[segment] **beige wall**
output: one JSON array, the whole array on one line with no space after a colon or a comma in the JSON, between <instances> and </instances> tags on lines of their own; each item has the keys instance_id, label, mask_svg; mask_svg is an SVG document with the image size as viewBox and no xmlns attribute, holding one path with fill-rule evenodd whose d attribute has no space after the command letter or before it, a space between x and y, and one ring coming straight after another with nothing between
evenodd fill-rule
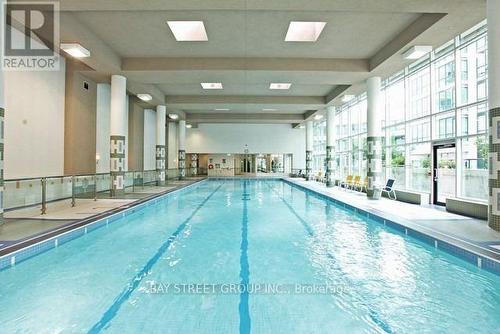
<instances>
[{"instance_id":1,"label":"beige wall","mask_svg":"<svg viewBox=\"0 0 500 334\"><path fill-rule=\"evenodd\" d=\"M144 166L143 160L144 154L144 109L137 103L136 98L131 96L129 99L129 129L128 136L129 140L128 151L129 149L128 161L129 171L142 170Z\"/></svg>"},{"instance_id":2,"label":"beige wall","mask_svg":"<svg viewBox=\"0 0 500 334\"><path fill-rule=\"evenodd\" d=\"M80 73L75 71L80 65L68 59L66 68L65 103L64 159L64 172L66 175L88 173L95 173L96 169L96 110L97 88L96 83ZM88 89L84 88L84 82L88 83Z\"/></svg>"},{"instance_id":3,"label":"beige wall","mask_svg":"<svg viewBox=\"0 0 500 334\"><path fill-rule=\"evenodd\" d=\"M46 176L53 176L62 175L64 171L64 139L65 63L62 59L60 71L4 71L5 88L5 144L4 175L5 179Z\"/></svg>"}]
</instances>

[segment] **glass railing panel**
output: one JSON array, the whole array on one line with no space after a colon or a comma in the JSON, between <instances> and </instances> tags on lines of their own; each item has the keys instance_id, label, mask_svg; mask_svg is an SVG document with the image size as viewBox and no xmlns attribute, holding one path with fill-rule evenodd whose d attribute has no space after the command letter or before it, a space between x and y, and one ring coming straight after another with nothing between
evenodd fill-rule
<instances>
[{"instance_id":1,"label":"glass railing panel","mask_svg":"<svg viewBox=\"0 0 500 334\"><path fill-rule=\"evenodd\" d=\"M46 199L48 202L63 199L71 198L72 194L72 182L71 177L67 176L62 177L50 177L46 179Z\"/></svg>"},{"instance_id":2,"label":"glass railing panel","mask_svg":"<svg viewBox=\"0 0 500 334\"><path fill-rule=\"evenodd\" d=\"M4 209L9 209L23 207L33 205L40 204L42 200L41 181L40 177L36 179L5 181L4 186Z\"/></svg>"},{"instance_id":3,"label":"glass railing panel","mask_svg":"<svg viewBox=\"0 0 500 334\"><path fill-rule=\"evenodd\" d=\"M95 179L93 175L84 175L82 176L75 176L74 179L75 184L74 185L74 197L77 198L94 198L95 194L95 187L96 189Z\"/></svg>"}]
</instances>

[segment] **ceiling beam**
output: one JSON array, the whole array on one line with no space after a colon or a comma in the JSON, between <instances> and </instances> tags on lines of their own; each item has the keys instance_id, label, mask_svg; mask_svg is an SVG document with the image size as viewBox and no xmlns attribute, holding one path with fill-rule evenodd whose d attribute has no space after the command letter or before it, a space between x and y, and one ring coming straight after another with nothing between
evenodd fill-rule
<instances>
[{"instance_id":1,"label":"ceiling beam","mask_svg":"<svg viewBox=\"0 0 500 334\"><path fill-rule=\"evenodd\" d=\"M338 85L327 94L325 103L328 104L333 103L334 100L341 95L348 89L352 86L350 85Z\"/></svg>"},{"instance_id":2,"label":"ceiling beam","mask_svg":"<svg viewBox=\"0 0 500 334\"><path fill-rule=\"evenodd\" d=\"M178 1L174 0L109 0L105 1L99 0L63 0L60 5L61 11L158 11L221 10L247 10L288 11L304 11L304 3L300 1L280 0L267 1L255 0L213 0L209 1L189 0ZM458 0L429 0L407 1L400 3L395 7L393 1L353 0L336 0L332 1L316 0L309 0L306 8L310 11L387 12L410 12L414 13L431 12L441 12L454 4ZM473 4L478 2L475 0L460 0L463 2ZM11 2L24 1L22 0L9 0ZM31 0L34 1L46 1L44 0Z\"/></svg>"},{"instance_id":3,"label":"ceiling beam","mask_svg":"<svg viewBox=\"0 0 500 334\"><path fill-rule=\"evenodd\" d=\"M225 96L221 95L190 95L186 96L166 96L166 102L168 106L187 105L221 104L245 104L249 105L254 104L285 105L300 105L323 106L325 103L325 97L321 96L257 96L235 95L229 95Z\"/></svg>"},{"instance_id":4,"label":"ceiling beam","mask_svg":"<svg viewBox=\"0 0 500 334\"><path fill-rule=\"evenodd\" d=\"M121 69L126 72L139 71L143 72L152 71L156 72L167 71L193 71L197 70L232 71L242 70L255 71L317 71L340 72L369 72L369 61L366 59L349 59L331 58L327 59L319 58L245 58L237 57L233 58L217 57L208 58L188 57L181 58L171 57L157 57L153 58L143 57L138 57L134 58L123 58L121 61Z\"/></svg>"},{"instance_id":5,"label":"ceiling beam","mask_svg":"<svg viewBox=\"0 0 500 334\"><path fill-rule=\"evenodd\" d=\"M434 13L432 14L426 13L421 15L405 29L402 31L393 39L381 48L369 61L369 71L371 72L391 57L400 52L405 48L409 47L409 44L445 16L447 14L439 13Z\"/></svg>"},{"instance_id":6,"label":"ceiling beam","mask_svg":"<svg viewBox=\"0 0 500 334\"><path fill-rule=\"evenodd\" d=\"M290 124L302 122L304 119L302 114L276 114L258 113L260 114L252 113L238 113L240 114L232 113L186 113L186 121L193 123L239 123L262 124L271 123L276 124L280 123L285 124Z\"/></svg>"}]
</instances>

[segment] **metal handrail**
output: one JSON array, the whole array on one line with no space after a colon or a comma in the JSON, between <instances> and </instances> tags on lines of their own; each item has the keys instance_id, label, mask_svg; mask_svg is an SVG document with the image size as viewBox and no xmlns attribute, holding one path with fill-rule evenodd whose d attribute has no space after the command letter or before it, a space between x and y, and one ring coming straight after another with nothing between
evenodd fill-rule
<instances>
[{"instance_id":1,"label":"metal handrail","mask_svg":"<svg viewBox=\"0 0 500 334\"><path fill-rule=\"evenodd\" d=\"M83 186L84 190L83 194L90 194L86 190L89 185L92 187L91 192L91 196L96 202L99 192L111 191L112 187L112 184L106 185L100 190L98 190L98 177L106 176L111 177L111 173L93 173L58 176L50 176L10 179L4 180L5 184L9 184L23 182L40 182L39 197L27 206L41 205L41 214L43 215L47 213L47 202L69 199L71 199L71 207L76 206L76 201L79 194L76 186L78 182L78 178L87 177L91 177L93 181L89 184ZM132 170L125 172L125 175L132 175L132 184L124 187L126 188L124 189L132 187L132 191L135 191L135 186L139 185L135 180L142 178L140 184L143 188L147 184L157 183L158 177L158 170ZM47 189L49 182L57 179L62 181L65 179L70 179L71 187L71 195L64 187L60 189L62 194L60 194L49 200ZM26 205L12 206L10 209L25 207ZM165 171L178 171L178 169L168 169ZM149 174L147 182L145 179L148 173ZM177 172L173 177L178 178ZM85 180L89 179L84 179L82 184L85 184ZM167 179L172 177L169 177L167 172ZM15 188L19 188L17 184ZM34 194L38 194L36 190Z\"/></svg>"},{"instance_id":2,"label":"metal handrail","mask_svg":"<svg viewBox=\"0 0 500 334\"><path fill-rule=\"evenodd\" d=\"M43 176L24 178L8 179L4 179L4 182L14 182L23 181L38 180L43 178L48 179L61 178L70 177L75 176L73 177L94 176L99 176L108 175L111 173L109 172L106 172L102 173L89 173L75 174L71 174L56 176ZM137 170L125 171L128 172L152 172L157 170L153 169L151 170Z\"/></svg>"}]
</instances>

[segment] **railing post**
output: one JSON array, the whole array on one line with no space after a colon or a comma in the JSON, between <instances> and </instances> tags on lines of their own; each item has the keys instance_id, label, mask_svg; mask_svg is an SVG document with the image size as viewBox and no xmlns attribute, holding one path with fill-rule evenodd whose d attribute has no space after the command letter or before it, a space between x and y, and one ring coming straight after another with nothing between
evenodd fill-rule
<instances>
[{"instance_id":1,"label":"railing post","mask_svg":"<svg viewBox=\"0 0 500 334\"><path fill-rule=\"evenodd\" d=\"M42 178L41 181L41 197L42 195L41 202L42 202L41 205L42 205L41 210L41 214L45 216L47 208L46 203L46 178Z\"/></svg>"},{"instance_id":2,"label":"railing post","mask_svg":"<svg viewBox=\"0 0 500 334\"><path fill-rule=\"evenodd\" d=\"M93 175L94 183L94 201L97 201L97 175L95 174Z\"/></svg>"},{"instance_id":3,"label":"railing post","mask_svg":"<svg viewBox=\"0 0 500 334\"><path fill-rule=\"evenodd\" d=\"M145 178L145 172L146 171L142 170L142 187L144 190L145 180L144 182Z\"/></svg>"},{"instance_id":4,"label":"railing post","mask_svg":"<svg viewBox=\"0 0 500 334\"><path fill-rule=\"evenodd\" d=\"M132 192L135 192L135 172L132 172Z\"/></svg>"},{"instance_id":5,"label":"railing post","mask_svg":"<svg viewBox=\"0 0 500 334\"><path fill-rule=\"evenodd\" d=\"M71 176L72 188L72 192L71 207L75 207L76 203L75 194L75 176Z\"/></svg>"}]
</instances>

